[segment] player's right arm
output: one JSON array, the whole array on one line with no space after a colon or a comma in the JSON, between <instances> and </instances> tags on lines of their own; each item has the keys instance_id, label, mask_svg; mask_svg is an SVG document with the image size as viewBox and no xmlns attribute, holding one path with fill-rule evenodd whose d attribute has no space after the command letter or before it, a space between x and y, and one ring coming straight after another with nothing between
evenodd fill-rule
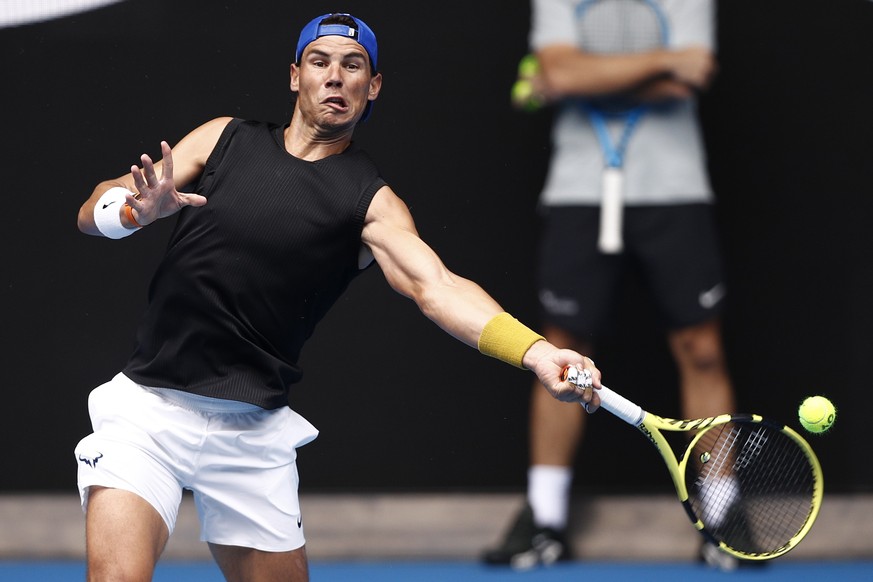
<instances>
[{"instance_id":1,"label":"player's right arm","mask_svg":"<svg viewBox=\"0 0 873 582\"><path fill-rule=\"evenodd\" d=\"M644 101L657 101L689 98L695 90L702 90L708 87L716 71L716 61L710 49L702 46L694 46L673 50L659 50L642 53L610 55L595 54L579 50L576 46L567 44L556 44L541 48L537 53L540 68L543 91L552 100L568 97L593 97L630 93Z\"/></svg>"},{"instance_id":2,"label":"player's right arm","mask_svg":"<svg viewBox=\"0 0 873 582\"><path fill-rule=\"evenodd\" d=\"M131 192L126 202L133 210L133 216L140 227L176 213L185 206L203 206L207 199L197 194L178 192L175 184L189 184L200 175L223 130L230 121L230 116L211 120L189 133L172 150L166 142L161 142L162 159L154 163L146 153L141 156L142 167L132 166L130 172L118 178L99 183L79 210L77 221L80 232L97 236L104 236L95 223L94 214L95 206L107 190L114 187L121 187ZM124 204L119 204L119 216L123 227L132 229L136 226L130 222L124 210Z\"/></svg>"},{"instance_id":3,"label":"player's right arm","mask_svg":"<svg viewBox=\"0 0 873 582\"><path fill-rule=\"evenodd\" d=\"M600 387L600 373L591 360L574 351L560 349L517 322L479 285L450 271L433 249L420 238L408 208L389 186L383 186L376 194L367 212L361 238L362 242L375 259L392 289L414 301L424 315L453 337L484 353L534 372L553 397L561 401L590 403L588 409L593 412L600 405L599 397L591 390L576 390L560 377L565 365L582 366L592 374L593 386ZM501 344L503 349L495 348L493 344Z\"/></svg>"}]
</instances>

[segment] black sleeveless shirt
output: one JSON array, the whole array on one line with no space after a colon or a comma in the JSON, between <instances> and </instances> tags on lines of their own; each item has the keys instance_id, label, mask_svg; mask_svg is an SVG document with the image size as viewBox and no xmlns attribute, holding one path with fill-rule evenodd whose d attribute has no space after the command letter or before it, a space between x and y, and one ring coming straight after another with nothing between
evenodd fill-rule
<instances>
[{"instance_id":1,"label":"black sleeveless shirt","mask_svg":"<svg viewBox=\"0 0 873 582\"><path fill-rule=\"evenodd\" d=\"M148 386L170 388L205 396L248 402L270 410L288 405L288 387L302 376L297 363L301 349L319 322L357 274L363 220L374 195L385 183L367 154L352 147L342 153L311 163L288 154L284 146L284 126L234 119L224 130L202 173L196 191L209 199L204 207L182 209L165 255L150 284L148 307L139 326L136 349L123 372L134 381Z\"/></svg>"}]
</instances>

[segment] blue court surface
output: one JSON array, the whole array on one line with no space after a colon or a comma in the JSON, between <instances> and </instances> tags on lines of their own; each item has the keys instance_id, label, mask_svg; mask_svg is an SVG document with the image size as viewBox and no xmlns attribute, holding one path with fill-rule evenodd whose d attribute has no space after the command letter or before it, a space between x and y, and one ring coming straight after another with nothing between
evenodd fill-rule
<instances>
[{"instance_id":1,"label":"blue court surface","mask_svg":"<svg viewBox=\"0 0 873 582\"><path fill-rule=\"evenodd\" d=\"M685 563L597 562L581 562L561 564L548 568L522 572L499 568L489 568L473 562L316 562L311 565L311 582L492 582L497 581L542 582L577 580L619 582L665 582L683 578L692 578L697 582L737 580L763 582L796 582L830 580L837 582L873 582L873 561L775 561L762 568L745 568L732 572L717 572L699 565ZM0 581L19 582L71 582L84 580L85 568L82 562L46 562L0 561ZM154 582L223 582L223 578L215 565L210 562L180 562L166 561L159 564L154 578Z\"/></svg>"}]
</instances>

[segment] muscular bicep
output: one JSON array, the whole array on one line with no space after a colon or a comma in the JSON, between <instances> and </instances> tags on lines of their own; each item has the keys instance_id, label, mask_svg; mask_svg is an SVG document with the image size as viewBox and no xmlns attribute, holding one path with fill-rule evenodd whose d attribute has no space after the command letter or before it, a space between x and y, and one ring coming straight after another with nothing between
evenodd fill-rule
<instances>
[{"instance_id":1,"label":"muscular bicep","mask_svg":"<svg viewBox=\"0 0 873 582\"><path fill-rule=\"evenodd\" d=\"M474 282L451 272L437 255L418 235L407 206L386 186L375 197L368 212L362 237L362 241L372 253L392 288L399 293L412 299L423 313L449 334L471 346L475 346L485 323L502 310L498 303Z\"/></svg>"},{"instance_id":2,"label":"muscular bicep","mask_svg":"<svg viewBox=\"0 0 873 582\"><path fill-rule=\"evenodd\" d=\"M392 288L405 296L415 299L421 295L421 290L427 283L444 276L447 271L438 257L420 238L411 215L406 205L388 186L384 186L375 196L368 210L362 235L362 241L378 264Z\"/></svg>"}]
</instances>

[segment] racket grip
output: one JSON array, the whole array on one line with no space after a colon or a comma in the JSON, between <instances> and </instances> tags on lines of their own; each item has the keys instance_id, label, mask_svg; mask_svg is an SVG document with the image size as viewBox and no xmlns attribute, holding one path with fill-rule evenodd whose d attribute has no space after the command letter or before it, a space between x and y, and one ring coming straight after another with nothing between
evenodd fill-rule
<instances>
[{"instance_id":1,"label":"racket grip","mask_svg":"<svg viewBox=\"0 0 873 582\"><path fill-rule=\"evenodd\" d=\"M607 254L613 254L620 253L623 249L623 181L624 177L620 168L606 167L602 175L602 192L598 247L601 252Z\"/></svg>"},{"instance_id":2,"label":"racket grip","mask_svg":"<svg viewBox=\"0 0 873 582\"><path fill-rule=\"evenodd\" d=\"M639 406L612 390L605 386L602 386L597 392L600 397L602 407L622 420L634 426L638 426L642 421L645 415L645 411Z\"/></svg>"},{"instance_id":3,"label":"racket grip","mask_svg":"<svg viewBox=\"0 0 873 582\"><path fill-rule=\"evenodd\" d=\"M601 407L608 411L622 420L634 426L638 426L643 420L646 413L641 407L605 386L602 385L597 391L601 401ZM579 370L572 366L566 366L562 373L562 379L570 382L578 386L583 385L579 379Z\"/></svg>"}]
</instances>

